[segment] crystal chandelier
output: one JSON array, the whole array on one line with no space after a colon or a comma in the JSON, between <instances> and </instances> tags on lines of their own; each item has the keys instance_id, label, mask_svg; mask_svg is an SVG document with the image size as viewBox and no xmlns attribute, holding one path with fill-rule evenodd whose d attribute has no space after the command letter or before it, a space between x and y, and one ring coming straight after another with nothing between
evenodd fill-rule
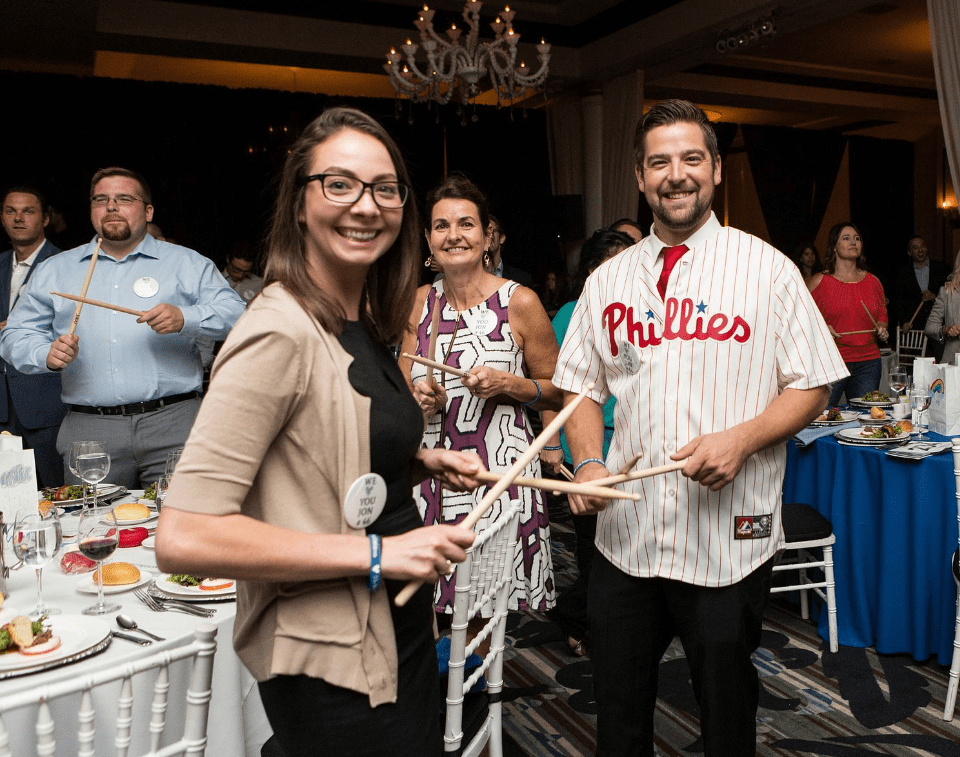
<instances>
[{"instance_id":1,"label":"crystal chandelier","mask_svg":"<svg viewBox=\"0 0 960 757\"><path fill-rule=\"evenodd\" d=\"M391 49L384 67L398 96L406 96L417 102L448 103L455 94L459 102L464 104L480 93L479 82L488 75L499 104L509 103L523 95L527 89L538 89L547 77L551 46L542 39L536 47L540 64L539 70L533 73L522 62L517 66L517 46L520 36L511 26L515 13L507 6L490 25L496 34L494 41L479 41L479 29L481 0L466 0L462 15L469 29L465 42L460 43L461 31L454 25L446 33L450 41L436 34L432 22L434 14L425 4L414 24L420 31L420 46L408 39L401 47L403 54ZM421 47L426 54L426 61L418 64L415 55Z\"/></svg>"}]
</instances>

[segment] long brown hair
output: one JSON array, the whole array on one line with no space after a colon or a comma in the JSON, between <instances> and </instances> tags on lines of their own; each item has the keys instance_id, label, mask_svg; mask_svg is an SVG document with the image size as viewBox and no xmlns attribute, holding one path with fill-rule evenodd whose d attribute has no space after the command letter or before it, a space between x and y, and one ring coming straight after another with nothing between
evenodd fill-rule
<instances>
[{"instance_id":1,"label":"long brown hair","mask_svg":"<svg viewBox=\"0 0 960 757\"><path fill-rule=\"evenodd\" d=\"M268 235L264 285L278 281L294 296L305 310L317 318L326 330L338 335L342 332L346 318L342 307L311 278L308 269L304 240L305 230L300 220L304 204L305 187L301 181L308 175L315 147L342 130L351 129L373 137L383 144L390 156L399 182L410 187L410 176L398 146L378 122L360 110L337 107L326 110L305 128L289 154L280 177L278 193ZM370 333L384 345L399 342L406 327L413 304L418 277L419 241L419 218L415 201L411 195L404 207L400 231L393 245L368 270L360 304L361 318Z\"/></svg>"},{"instance_id":2,"label":"long brown hair","mask_svg":"<svg viewBox=\"0 0 960 757\"><path fill-rule=\"evenodd\" d=\"M856 268L860 270L867 270L865 252L864 254L863 236L857 226L848 221L844 221L833 226L830 230L828 237L828 243L823 262L823 269L824 273L831 274L835 273L836 259L837 255L836 246L843 229L848 227L853 229L861 239L861 250L860 254L855 261Z\"/></svg>"}]
</instances>

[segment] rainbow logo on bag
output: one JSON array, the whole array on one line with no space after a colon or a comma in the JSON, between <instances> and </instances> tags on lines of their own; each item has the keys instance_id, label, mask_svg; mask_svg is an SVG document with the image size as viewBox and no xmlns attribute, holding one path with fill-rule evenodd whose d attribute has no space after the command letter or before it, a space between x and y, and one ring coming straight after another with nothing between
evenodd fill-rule
<instances>
[{"instance_id":1,"label":"rainbow logo on bag","mask_svg":"<svg viewBox=\"0 0 960 757\"><path fill-rule=\"evenodd\" d=\"M943 394L945 391L944 381L942 378L938 378L930 385L930 390L931 394L936 394L938 393Z\"/></svg>"}]
</instances>

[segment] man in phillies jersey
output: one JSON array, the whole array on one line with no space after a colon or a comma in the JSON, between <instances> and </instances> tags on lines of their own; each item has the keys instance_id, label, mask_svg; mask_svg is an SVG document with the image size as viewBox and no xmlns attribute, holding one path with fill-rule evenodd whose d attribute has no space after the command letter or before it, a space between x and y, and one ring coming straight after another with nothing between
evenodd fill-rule
<instances>
[{"instance_id":1,"label":"man in phillies jersey","mask_svg":"<svg viewBox=\"0 0 960 757\"><path fill-rule=\"evenodd\" d=\"M579 483L607 476L639 452L643 468L683 461L682 470L623 484L644 499L607 502L572 495L570 508L576 513L600 512L595 560L590 587L591 643L598 714L598 755L605 757L652 755L659 660L675 635L679 635L689 662L707 756L755 755L759 681L750 656L758 646L774 556L783 545L780 509L787 439L812 421L825 407L830 383L848 374L828 330L795 265L763 240L719 224L710 207L722 173L715 134L703 112L689 102L674 100L655 105L639 122L635 139L637 180L655 216L650 235L643 242L602 265L589 279L570 322L553 381L567 392L568 403L589 381L596 384L566 426ZM611 394L617 398L614 436L605 462L602 458L603 428L601 407Z\"/></svg>"}]
</instances>

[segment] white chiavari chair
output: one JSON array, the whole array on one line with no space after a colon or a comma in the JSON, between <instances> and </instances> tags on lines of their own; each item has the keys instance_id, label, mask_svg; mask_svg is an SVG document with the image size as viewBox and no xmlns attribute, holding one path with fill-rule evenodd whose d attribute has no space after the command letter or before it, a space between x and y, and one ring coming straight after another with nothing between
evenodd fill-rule
<instances>
[{"instance_id":1,"label":"white chiavari chair","mask_svg":"<svg viewBox=\"0 0 960 757\"><path fill-rule=\"evenodd\" d=\"M953 720L960 679L960 439L955 438L951 441L954 460L954 470L957 493L958 515L958 548L952 556L950 568L957 586L957 610L954 646L943 715L943 719L949 721Z\"/></svg>"},{"instance_id":2,"label":"white chiavari chair","mask_svg":"<svg viewBox=\"0 0 960 757\"><path fill-rule=\"evenodd\" d=\"M520 503L512 502L496 521L477 537L464 562L457 566L456 593L452 621L444 738L444 753L467 757L476 757L489 742L489 757L502 757L502 707L500 699L502 687L502 664L505 641L505 626L518 528ZM463 715L465 695L486 675L487 715L478 732L467 745L463 746ZM481 666L475 668L465 680L465 661L489 638L489 650L483 657ZM493 616L484 620L483 628L470 643L466 644L467 626L472 618L480 616L482 607Z\"/></svg>"},{"instance_id":3,"label":"white chiavari chair","mask_svg":"<svg viewBox=\"0 0 960 757\"><path fill-rule=\"evenodd\" d=\"M922 330L914 330L904 331L897 325L896 334L896 344L897 362L901 365L907 365L911 364L915 358L925 356L928 338Z\"/></svg>"},{"instance_id":4,"label":"white chiavari chair","mask_svg":"<svg viewBox=\"0 0 960 757\"><path fill-rule=\"evenodd\" d=\"M96 687L116 681L120 681L120 693L117 701L114 744L116 757L128 757L133 737L133 676L156 668L149 722L149 750L143 757L204 756L207 742L207 718L212 689L213 666L217 629L211 623L203 623L196 628L194 641L189 645L161 652L142 659L0 699L0 757L13 757L3 715L21 708L37 706L35 740L37 757L53 757L57 752L55 725L50 703L54 700L80 694L80 705L77 714L77 753L79 757L92 757L96 755L96 713L93 691ZM161 747L161 740L167 725L168 698L170 686L169 667L172 663L193 657L193 667L187 691L183 735L175 742Z\"/></svg>"}]
</instances>

